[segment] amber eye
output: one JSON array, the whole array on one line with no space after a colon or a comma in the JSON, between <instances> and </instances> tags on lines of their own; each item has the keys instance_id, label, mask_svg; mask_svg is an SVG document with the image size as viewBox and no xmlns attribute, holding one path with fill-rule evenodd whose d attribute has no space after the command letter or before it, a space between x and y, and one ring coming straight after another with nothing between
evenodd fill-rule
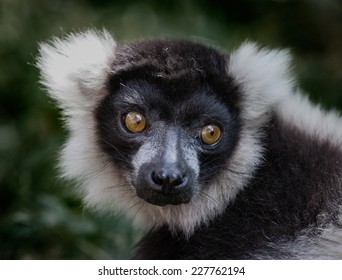
<instances>
[{"instance_id":1,"label":"amber eye","mask_svg":"<svg viewBox=\"0 0 342 280\"><path fill-rule=\"evenodd\" d=\"M141 113L137 112L131 112L126 115L125 115L124 119L125 125L128 130L133 133L139 133L146 129L146 120L144 116Z\"/></svg>"},{"instance_id":2,"label":"amber eye","mask_svg":"<svg viewBox=\"0 0 342 280\"><path fill-rule=\"evenodd\" d=\"M202 128L200 133L200 137L203 143L207 144L208 145L212 145L216 143L220 140L221 136L221 129L216 125L210 124L212 125L207 125Z\"/></svg>"}]
</instances>

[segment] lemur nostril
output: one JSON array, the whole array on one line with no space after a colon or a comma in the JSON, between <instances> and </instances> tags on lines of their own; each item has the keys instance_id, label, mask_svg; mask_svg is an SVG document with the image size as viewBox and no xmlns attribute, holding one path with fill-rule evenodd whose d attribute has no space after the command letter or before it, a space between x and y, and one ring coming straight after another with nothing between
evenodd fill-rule
<instances>
[{"instance_id":1,"label":"lemur nostril","mask_svg":"<svg viewBox=\"0 0 342 280\"><path fill-rule=\"evenodd\" d=\"M170 177L169 179L169 183L173 185L173 186L177 186L182 184L183 182L183 176L180 174L173 173Z\"/></svg>"},{"instance_id":2,"label":"lemur nostril","mask_svg":"<svg viewBox=\"0 0 342 280\"><path fill-rule=\"evenodd\" d=\"M152 177L153 182L158 185L161 186L163 186L167 180L167 174L162 170L157 173L156 171L153 171L151 175Z\"/></svg>"}]
</instances>

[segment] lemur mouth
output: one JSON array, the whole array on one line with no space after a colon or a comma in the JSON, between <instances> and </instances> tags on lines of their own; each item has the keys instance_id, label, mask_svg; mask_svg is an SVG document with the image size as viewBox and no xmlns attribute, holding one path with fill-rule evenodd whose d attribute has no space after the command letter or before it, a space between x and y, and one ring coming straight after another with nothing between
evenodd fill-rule
<instances>
[{"instance_id":1,"label":"lemur mouth","mask_svg":"<svg viewBox=\"0 0 342 280\"><path fill-rule=\"evenodd\" d=\"M146 190L140 188L136 188L138 197L139 197L149 203L155 205L160 206L171 205L175 205L186 204L190 202L193 196L192 192L191 191L183 192L179 194L165 194L154 191Z\"/></svg>"}]
</instances>

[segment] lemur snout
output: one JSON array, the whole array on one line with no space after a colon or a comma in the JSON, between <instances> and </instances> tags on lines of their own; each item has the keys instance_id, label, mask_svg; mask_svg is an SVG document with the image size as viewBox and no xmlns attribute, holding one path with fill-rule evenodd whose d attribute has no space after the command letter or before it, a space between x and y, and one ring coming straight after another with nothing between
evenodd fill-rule
<instances>
[{"instance_id":1,"label":"lemur snout","mask_svg":"<svg viewBox=\"0 0 342 280\"><path fill-rule=\"evenodd\" d=\"M136 187L137 195L149 203L161 206L168 204L181 204L188 203L192 198L194 191L194 176L190 168L188 168L184 162L180 161L175 162L157 161L156 163L143 165L140 169L138 179L138 183Z\"/></svg>"}]
</instances>

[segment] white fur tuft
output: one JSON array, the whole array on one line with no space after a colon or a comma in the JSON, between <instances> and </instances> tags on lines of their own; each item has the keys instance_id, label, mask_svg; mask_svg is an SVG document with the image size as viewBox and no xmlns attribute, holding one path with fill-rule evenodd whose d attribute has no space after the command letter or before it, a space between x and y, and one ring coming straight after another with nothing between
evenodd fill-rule
<instances>
[{"instance_id":1,"label":"white fur tuft","mask_svg":"<svg viewBox=\"0 0 342 280\"><path fill-rule=\"evenodd\" d=\"M289 98L283 100L277 107L278 116L290 124L295 125L299 129L308 134L322 141L328 141L333 144L342 151L342 119L340 114L334 111L327 112L319 106L313 106L308 99L308 98L298 91Z\"/></svg>"},{"instance_id":2,"label":"white fur tuft","mask_svg":"<svg viewBox=\"0 0 342 280\"><path fill-rule=\"evenodd\" d=\"M37 66L41 71L41 82L47 89L50 95L64 111L65 115L75 116L84 110L92 109L94 103L101 95L106 80L111 67L110 63L114 59L116 44L113 39L107 31L98 32L93 30L89 30L82 33L75 33L71 34L64 39L54 38L47 44L40 44L39 54Z\"/></svg>"},{"instance_id":3,"label":"white fur tuft","mask_svg":"<svg viewBox=\"0 0 342 280\"><path fill-rule=\"evenodd\" d=\"M60 155L60 167L62 176L67 179L75 179L80 185L80 190L85 198L86 204L106 205L108 198L106 188L116 184L122 184L118 176L113 176L113 168L108 166L108 161L97 146L95 132L95 121L93 115L96 105L105 93L105 84L111 69L111 64L115 57L116 43L108 32L104 30L101 32L93 30L89 30L84 32L71 34L62 39L54 38L48 43L40 44L38 61L37 65L41 72L41 83L46 87L49 94L58 104L62 111L65 121L70 133L69 137Z\"/></svg>"},{"instance_id":4,"label":"white fur tuft","mask_svg":"<svg viewBox=\"0 0 342 280\"><path fill-rule=\"evenodd\" d=\"M231 55L228 67L228 72L234 79L237 84L241 87L244 98L242 106L243 111L242 115L252 126L259 125L259 123L264 123L265 119L275 105L289 96L293 89L293 81L290 75L290 56L288 52L284 50L276 50L260 49L255 43L244 43Z\"/></svg>"}]
</instances>

